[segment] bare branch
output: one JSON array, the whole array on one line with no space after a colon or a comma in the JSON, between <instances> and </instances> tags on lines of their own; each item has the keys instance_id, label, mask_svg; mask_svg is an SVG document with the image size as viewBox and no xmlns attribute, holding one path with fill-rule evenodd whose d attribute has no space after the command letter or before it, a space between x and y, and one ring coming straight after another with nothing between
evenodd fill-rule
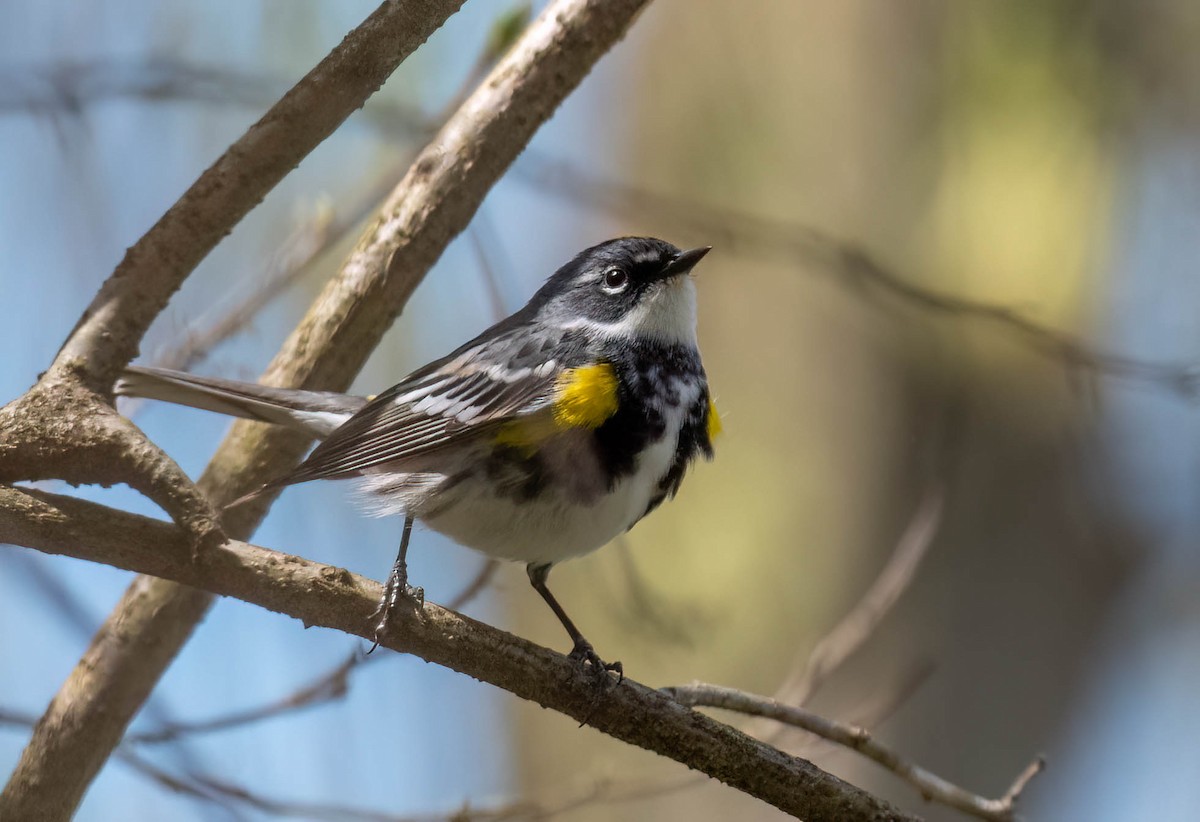
<instances>
[{"instance_id":1,"label":"bare branch","mask_svg":"<svg viewBox=\"0 0 1200 822\"><path fill-rule=\"evenodd\" d=\"M891 556L871 586L846 616L817 643L804 663L796 665L774 695L778 701L790 704L803 705L832 672L836 670L872 636L880 623L912 581L937 532L943 511L945 491L939 482L927 486L907 527L899 539Z\"/></svg>"},{"instance_id":2,"label":"bare branch","mask_svg":"<svg viewBox=\"0 0 1200 822\"><path fill-rule=\"evenodd\" d=\"M215 346L246 326L258 313L302 276L317 258L370 216L397 186L413 158L408 156L387 171L373 175L380 180L355 197L351 204L334 212L324 209L296 231L275 254L264 276L256 279L254 289L205 327L186 333L183 339L153 356L153 365L185 371ZM397 120L408 124L412 134L428 138L457 110L529 22L530 8L522 6L496 20L483 52L456 92L436 117L425 117L406 111Z\"/></svg>"},{"instance_id":3,"label":"bare branch","mask_svg":"<svg viewBox=\"0 0 1200 822\"><path fill-rule=\"evenodd\" d=\"M777 690L773 700L787 704L801 704L872 635L891 607L909 585L937 530L944 500L944 490L939 482L931 482L926 488L914 514L888 561L871 587L839 623L819 642L804 662L799 662ZM896 688L878 694L877 704L866 706L863 710L868 725L874 725L895 710L928 674L928 666L921 666ZM756 717L742 727L744 733L768 743L783 747L786 728ZM694 787L702 783L702 778L684 782L660 781L642 786L640 796L651 796L689 786ZM792 752L810 755L815 745L801 750Z\"/></svg>"},{"instance_id":4,"label":"bare branch","mask_svg":"<svg viewBox=\"0 0 1200 822\"><path fill-rule=\"evenodd\" d=\"M215 319L207 322L204 316L177 339L152 354L149 359L154 366L179 370L188 370L203 359L212 349L249 325L262 310L304 275L319 256L346 237L353 228L369 216L393 187L399 176L399 169L396 174L380 176L383 180L355 199L350 205L335 212L323 207L309 220L297 228L272 257L262 275L252 278L252 289L229 305L220 308ZM127 416L133 416L134 400L121 406Z\"/></svg>"},{"instance_id":5,"label":"bare branch","mask_svg":"<svg viewBox=\"0 0 1200 822\"><path fill-rule=\"evenodd\" d=\"M988 799L969 792L905 759L898 753L874 739L866 729L828 719L802 708L781 704L773 699L717 685L695 683L691 685L663 688L663 692L678 700L682 704L695 707L715 707L779 721L801 729L860 753L891 771L918 789L924 797L955 808L973 816L994 822L1012 822L1016 803L1024 787L1045 765L1040 756L1024 770L1006 794L998 799Z\"/></svg>"},{"instance_id":6,"label":"bare branch","mask_svg":"<svg viewBox=\"0 0 1200 822\"><path fill-rule=\"evenodd\" d=\"M285 344L262 378L266 384L345 390L372 349L450 240L463 229L485 195L537 130L608 49L620 39L648 0L555 0L420 155L356 249ZM207 594L159 580L138 580L127 592L43 718L0 800L0 816L24 817L23 808L33 807L58 819L67 817L155 682L212 602ZM307 443L292 433L243 422L236 423L199 483L215 502L227 501L279 473L302 455ZM116 285L114 299L103 301L110 315L87 318L60 353L60 360L86 348L112 322L126 322L111 314L126 286ZM228 513L223 524L230 535L250 534L272 499L265 497ZM140 338L148 303L133 301L126 334ZM121 356L109 355L109 365L88 366L91 380L99 380ZM387 12L408 7L397 0L389 0L370 21ZM395 39L408 43L414 31L404 31ZM159 222L173 231L175 217Z\"/></svg>"},{"instance_id":7,"label":"bare branch","mask_svg":"<svg viewBox=\"0 0 1200 822\"><path fill-rule=\"evenodd\" d=\"M460 592L448 602L447 607L452 610L460 610L472 601L488 586L500 567L500 562L494 559L488 558L482 561L476 574Z\"/></svg>"},{"instance_id":8,"label":"bare branch","mask_svg":"<svg viewBox=\"0 0 1200 822\"><path fill-rule=\"evenodd\" d=\"M60 478L74 483L129 484L149 496L192 532L198 547L222 537L206 498L173 462L104 401L119 370L132 358L148 326L199 261L290 170L364 100L459 4L454 0L415 0L385 3L228 150L130 251L96 296L46 373L28 393L0 411L0 476L5 480ZM209 597L194 591L174 592L154 581L138 579L126 593L119 618L105 624L42 719L0 798L0 816L15 818L64 818L69 816L132 717L209 604Z\"/></svg>"},{"instance_id":9,"label":"bare branch","mask_svg":"<svg viewBox=\"0 0 1200 822\"><path fill-rule=\"evenodd\" d=\"M184 795L203 802L214 804L224 809L236 818L242 817L236 811L233 801L219 792L196 780L177 776L150 762L126 746L120 746L114 753L115 758L154 783L172 792Z\"/></svg>"},{"instance_id":10,"label":"bare branch","mask_svg":"<svg viewBox=\"0 0 1200 822\"><path fill-rule=\"evenodd\" d=\"M205 802L215 803L236 814L236 805L244 805L278 816L299 816L306 819L361 820L388 822L500 822L504 820L547 820L579 808L603 802L609 804L632 801L694 786L699 783L693 774L672 783L626 784L618 786L607 780L598 780L592 785L563 796L545 800L516 799L491 806L473 806L467 803L450 812L395 815L358 808L277 800L263 796L227 780L192 771L186 776L175 775L149 763L132 749L134 741L148 741L130 736L114 752L115 757L155 783L173 792L184 794ZM28 729L34 727L38 717L0 706L0 725Z\"/></svg>"},{"instance_id":11,"label":"bare branch","mask_svg":"<svg viewBox=\"0 0 1200 822\"><path fill-rule=\"evenodd\" d=\"M373 661L387 658L383 654L367 655L357 648L342 661L280 699L255 707L201 721L165 723L152 730L125 736L125 742L139 744L154 744L174 742L184 736L245 726L261 721L312 708L343 698L348 691L350 674ZM482 592L498 569L499 564L496 560L488 559L482 562L479 570L463 589L448 602L447 609L458 611Z\"/></svg>"},{"instance_id":12,"label":"bare branch","mask_svg":"<svg viewBox=\"0 0 1200 822\"><path fill-rule=\"evenodd\" d=\"M360 665L364 655L357 651L320 678L280 699L265 705L231 713L205 721L164 723L154 730L127 735L126 741L135 744L158 744L175 741L184 736L230 729L247 725L340 699L347 693L349 673Z\"/></svg>"},{"instance_id":13,"label":"bare branch","mask_svg":"<svg viewBox=\"0 0 1200 822\"><path fill-rule=\"evenodd\" d=\"M190 529L201 544L221 536L208 504L180 469L104 402L118 374L134 356L147 329L192 270L250 209L348 116L461 4L461 0L388 0L232 145L127 253L73 329L49 369L28 393L0 411L0 481L51 479L107 485L126 482L158 503L179 523Z\"/></svg>"},{"instance_id":14,"label":"bare branch","mask_svg":"<svg viewBox=\"0 0 1200 822\"><path fill-rule=\"evenodd\" d=\"M666 756L808 821L911 819L894 808L802 760L783 753L681 705L677 701L628 679L601 694L594 680L566 657L427 602L423 607L398 614L382 645L460 672L567 715L616 738ZM234 541L193 558L186 533L171 525L67 497L24 489L0 487L0 541L110 564L244 600L313 624L368 638L372 632L371 617L381 586L346 571Z\"/></svg>"},{"instance_id":15,"label":"bare branch","mask_svg":"<svg viewBox=\"0 0 1200 822\"><path fill-rule=\"evenodd\" d=\"M175 291L210 250L291 170L369 97L407 57L461 5L461 0L407 0L384 3L232 145L128 252L94 300L57 356L52 371L74 370L92 390L106 395L123 367L134 357L141 337Z\"/></svg>"}]
</instances>

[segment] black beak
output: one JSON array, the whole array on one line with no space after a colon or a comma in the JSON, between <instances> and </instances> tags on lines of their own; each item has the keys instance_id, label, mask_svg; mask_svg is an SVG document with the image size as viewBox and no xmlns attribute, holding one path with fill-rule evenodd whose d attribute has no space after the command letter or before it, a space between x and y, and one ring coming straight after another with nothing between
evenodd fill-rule
<instances>
[{"instance_id":1,"label":"black beak","mask_svg":"<svg viewBox=\"0 0 1200 822\"><path fill-rule=\"evenodd\" d=\"M666 265L659 275L658 279L666 279L687 273L711 250L712 246L705 246L681 252L676 258Z\"/></svg>"}]
</instances>

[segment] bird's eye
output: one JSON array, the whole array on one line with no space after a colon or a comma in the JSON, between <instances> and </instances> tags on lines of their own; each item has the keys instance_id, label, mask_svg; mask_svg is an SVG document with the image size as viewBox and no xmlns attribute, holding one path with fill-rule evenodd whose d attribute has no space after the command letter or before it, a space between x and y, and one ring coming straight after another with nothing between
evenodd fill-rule
<instances>
[{"instance_id":1,"label":"bird's eye","mask_svg":"<svg viewBox=\"0 0 1200 822\"><path fill-rule=\"evenodd\" d=\"M615 267L606 270L603 276L603 285L605 290L614 293L624 290L628 283L628 274L623 270Z\"/></svg>"}]
</instances>

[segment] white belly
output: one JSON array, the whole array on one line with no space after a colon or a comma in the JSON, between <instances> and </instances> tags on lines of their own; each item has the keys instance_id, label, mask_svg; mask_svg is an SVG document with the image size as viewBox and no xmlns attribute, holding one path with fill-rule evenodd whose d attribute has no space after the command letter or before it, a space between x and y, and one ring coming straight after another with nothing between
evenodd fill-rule
<instances>
[{"instance_id":1,"label":"white belly","mask_svg":"<svg viewBox=\"0 0 1200 822\"><path fill-rule=\"evenodd\" d=\"M673 460L682 414L668 428L666 436L646 450L639 459L637 470L619 482L611 492L600 495L592 504L583 504L548 490L532 500L516 503L509 497L494 495L486 484L476 479L468 480L450 493L455 498L440 514L422 520L430 527L464 545L494 557L531 563L554 563L596 550L633 525L644 513Z\"/></svg>"},{"instance_id":2,"label":"white belly","mask_svg":"<svg viewBox=\"0 0 1200 822\"><path fill-rule=\"evenodd\" d=\"M448 457L445 469L430 462L421 473L388 472L370 473L360 479L367 507L376 515L415 513L423 524L467 547L498 558L534 563L555 563L596 550L635 524L645 513L674 461L680 432L688 408L699 399L700 386L678 386L671 405L660 406L664 423L664 435L640 454L635 468L609 491L598 466L583 450L565 447L553 458L555 478L529 499L498 491L485 471L461 471L485 457L478 452L461 454L457 459ZM464 477L453 482L446 480L451 474Z\"/></svg>"}]
</instances>

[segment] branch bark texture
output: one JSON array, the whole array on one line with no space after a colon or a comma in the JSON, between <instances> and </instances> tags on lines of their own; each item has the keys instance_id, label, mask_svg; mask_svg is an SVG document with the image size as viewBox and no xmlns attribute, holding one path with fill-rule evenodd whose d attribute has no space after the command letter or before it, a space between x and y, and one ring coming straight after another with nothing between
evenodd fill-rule
<instances>
[{"instance_id":1,"label":"branch bark texture","mask_svg":"<svg viewBox=\"0 0 1200 822\"><path fill-rule=\"evenodd\" d=\"M463 229L492 185L516 158L537 129L629 27L648 0L559 0L552 2L421 154L351 255L283 347L263 377L263 383L345 390L419 282L453 237ZM210 604L210 595L161 580L140 580L126 593L43 718L0 800L0 817L22 818L21 810L55 808L55 819L69 816L136 711ZM94 390L104 390L136 349L137 339L177 285L139 298L114 276L59 355L58 369L117 328L119 354L104 364L82 366ZM278 474L300 458L308 444L295 434L240 422L231 431L199 483L217 505ZM223 521L226 533L247 537L266 511L267 499L240 507ZM154 244L129 257L130 266L153 265ZM169 269L186 277L186 255L171 258ZM232 176L250 159L231 149ZM226 190L214 182L198 190L220 199ZM213 233L212 225L204 229L215 243L237 219ZM155 654L124 653L140 644L156 648ZM364 26L377 19L399 3L387 2ZM165 219L152 233L169 230L177 218ZM292 164L266 163L270 168L287 172ZM93 657L107 661L99 670L90 663Z\"/></svg>"},{"instance_id":2,"label":"branch bark texture","mask_svg":"<svg viewBox=\"0 0 1200 822\"><path fill-rule=\"evenodd\" d=\"M261 118L180 199L129 252L92 303L37 386L6 410L1 422L9 448L0 448L6 466L0 473L8 478L35 476L107 483L125 481L148 494L196 533L214 533L204 498L176 466L97 397L107 394L117 374L134 355L146 329L198 263L262 197L371 95L400 63L461 5L461 0L388 0ZM42 717L0 799L0 818L68 819L156 683L212 602L210 594L143 577L131 585ZM236 476L240 465L235 442L214 461L200 490L214 491ZM239 529L248 535L266 508L243 513ZM32 472L22 444L42 463ZM259 470L270 470L269 460L259 460Z\"/></svg>"},{"instance_id":3,"label":"branch bark texture","mask_svg":"<svg viewBox=\"0 0 1200 822\"><path fill-rule=\"evenodd\" d=\"M428 602L421 609L401 610L382 644L398 652L409 653L484 681L561 713L619 739L669 757L810 822L825 820L912 820L910 816L803 760L786 754L683 705L664 694L627 679L604 693L566 657ZM301 620L307 626L323 626L368 639L373 629L370 617L380 594L380 585L345 571L233 540L194 559L186 533L172 525L71 498L29 490L0 486L0 541L109 564L238 598Z\"/></svg>"},{"instance_id":4,"label":"branch bark texture","mask_svg":"<svg viewBox=\"0 0 1200 822\"><path fill-rule=\"evenodd\" d=\"M461 5L464 0L387 0L234 143L128 252L92 302L56 358L52 370L71 369L94 391L106 394L124 366L136 355L140 340L175 291L211 249L303 159L374 93L408 55L414 52Z\"/></svg>"},{"instance_id":5,"label":"branch bark texture","mask_svg":"<svg viewBox=\"0 0 1200 822\"><path fill-rule=\"evenodd\" d=\"M889 747L876 740L866 729L828 719L801 707L783 704L773 699L722 686L696 682L691 685L661 689L683 705L714 707L772 719L804 730L855 751L883 766L919 790L927 799L947 805L975 817L993 822L1014 822L1016 803L1025 787L1044 768L1044 760L1039 756L1023 770L1006 793L998 799L991 799L974 794L910 761Z\"/></svg>"}]
</instances>

